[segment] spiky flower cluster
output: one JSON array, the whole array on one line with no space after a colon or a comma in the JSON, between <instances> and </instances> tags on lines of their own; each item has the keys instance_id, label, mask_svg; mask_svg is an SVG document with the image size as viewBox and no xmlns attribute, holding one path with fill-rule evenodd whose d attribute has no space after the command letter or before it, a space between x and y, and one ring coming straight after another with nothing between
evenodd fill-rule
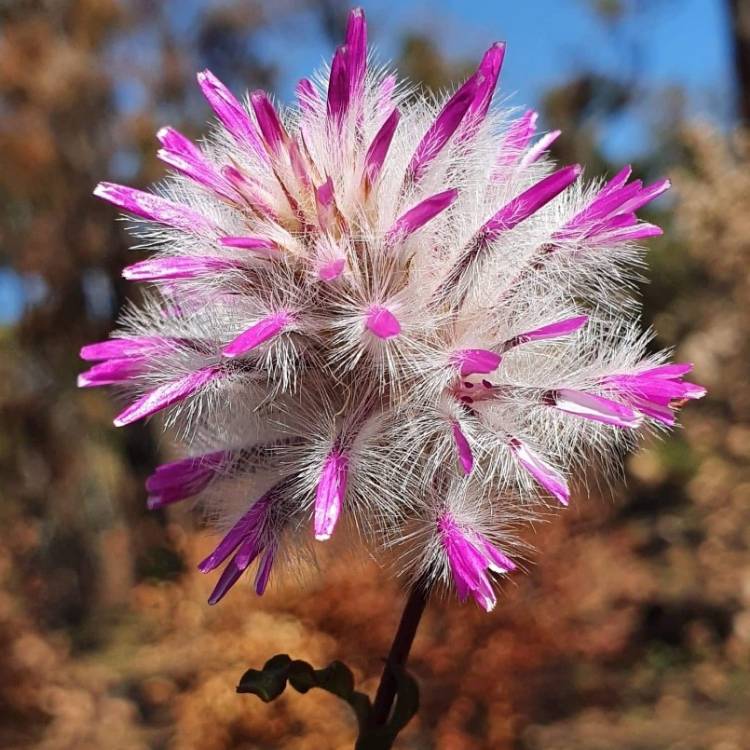
<instances>
[{"instance_id":1,"label":"spiky flower cluster","mask_svg":"<svg viewBox=\"0 0 750 750\"><path fill-rule=\"evenodd\" d=\"M511 572L520 546L514 529L551 502L569 503L568 477L630 445L643 427L674 424L673 407L705 391L681 379L690 368L645 353L650 336L638 330L633 283L641 254L634 243L661 230L638 219L634 212L669 187L666 181L645 187L625 169L605 184L581 187L578 165L554 170L544 154L558 132L533 142L536 113L514 118L490 107L506 47L497 43L486 52L476 72L450 96L435 102L368 63L365 16L355 9L329 69L298 85L298 106L278 111L265 92L253 92L243 105L207 70L197 79L219 122L200 147L170 127L159 131L160 157L173 170L156 195L104 182L94 192L139 219L137 235L154 256L125 268L125 278L151 284L144 306L127 311L113 339L84 347L81 357L96 364L80 376L81 386L119 385L133 400L114 422L119 427L164 411L190 456L159 467L147 482L151 509L196 497L226 535L200 567L205 573L225 565L210 600L216 603L257 559L256 592L262 593L280 556L293 561L349 524L375 551L402 545L398 558L415 578L453 582L461 599L471 595L488 610L496 603L492 576Z\"/></svg>"}]
</instances>

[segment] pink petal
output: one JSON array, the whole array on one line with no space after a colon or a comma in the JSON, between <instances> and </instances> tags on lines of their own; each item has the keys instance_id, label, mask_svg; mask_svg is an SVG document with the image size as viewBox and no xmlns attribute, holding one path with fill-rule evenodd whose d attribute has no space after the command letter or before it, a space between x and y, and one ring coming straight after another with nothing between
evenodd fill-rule
<instances>
[{"instance_id":1,"label":"pink petal","mask_svg":"<svg viewBox=\"0 0 750 750\"><path fill-rule=\"evenodd\" d=\"M319 279L326 282L330 282L338 278L343 272L346 265L346 258L336 258L320 265L317 272Z\"/></svg>"},{"instance_id":2,"label":"pink petal","mask_svg":"<svg viewBox=\"0 0 750 750\"><path fill-rule=\"evenodd\" d=\"M284 128L272 103L265 92L259 90L251 93L251 104L256 117L262 138L269 153L277 156L288 142L289 137Z\"/></svg>"},{"instance_id":3,"label":"pink petal","mask_svg":"<svg viewBox=\"0 0 750 750\"><path fill-rule=\"evenodd\" d=\"M477 71L477 83L475 96L468 109L466 120L468 125L462 134L462 140L472 136L485 118L491 103L505 56L506 46L504 42L496 42L484 54Z\"/></svg>"},{"instance_id":4,"label":"pink petal","mask_svg":"<svg viewBox=\"0 0 750 750\"><path fill-rule=\"evenodd\" d=\"M148 417L185 399L194 394L206 385L221 376L221 370L215 367L207 367L189 374L175 381L162 385L147 393L132 404L117 416L114 421L114 425L120 427Z\"/></svg>"},{"instance_id":5,"label":"pink petal","mask_svg":"<svg viewBox=\"0 0 750 750\"><path fill-rule=\"evenodd\" d=\"M197 74L198 82L204 95L217 116L227 130L239 144L250 146L251 150L263 160L267 158L259 138L255 125L245 109L224 84L209 71L205 70Z\"/></svg>"},{"instance_id":6,"label":"pink petal","mask_svg":"<svg viewBox=\"0 0 750 750\"><path fill-rule=\"evenodd\" d=\"M135 337L133 338L115 338L87 345L80 350L80 358L89 361L123 358L154 353L169 349L174 345L170 339L161 337Z\"/></svg>"},{"instance_id":7,"label":"pink petal","mask_svg":"<svg viewBox=\"0 0 750 750\"><path fill-rule=\"evenodd\" d=\"M369 148L365 158L365 175L370 184L373 184L377 179L381 171L391 143L395 131L400 119L400 114L398 109L394 108L383 124L374 138Z\"/></svg>"},{"instance_id":8,"label":"pink petal","mask_svg":"<svg viewBox=\"0 0 750 750\"><path fill-rule=\"evenodd\" d=\"M522 166L527 166L537 162L541 157L558 138L562 132L561 130L554 130L542 136L524 155L518 163Z\"/></svg>"},{"instance_id":9,"label":"pink petal","mask_svg":"<svg viewBox=\"0 0 750 750\"><path fill-rule=\"evenodd\" d=\"M519 334L506 342L505 348L510 348L523 343L559 337L576 331L585 325L589 318L587 315L581 315L562 320L536 329Z\"/></svg>"},{"instance_id":10,"label":"pink petal","mask_svg":"<svg viewBox=\"0 0 750 750\"><path fill-rule=\"evenodd\" d=\"M454 352L451 357L451 361L460 367L459 373L463 378L473 374L486 374L492 372L498 368L502 360L502 356L492 351L481 349L465 349Z\"/></svg>"},{"instance_id":11,"label":"pink petal","mask_svg":"<svg viewBox=\"0 0 750 750\"><path fill-rule=\"evenodd\" d=\"M419 229L451 205L458 196L458 191L453 188L426 198L398 218L387 234L390 238L405 237Z\"/></svg>"},{"instance_id":12,"label":"pink petal","mask_svg":"<svg viewBox=\"0 0 750 750\"><path fill-rule=\"evenodd\" d=\"M503 232L513 228L532 215L575 182L581 173L581 166L573 165L561 169L545 178L528 189L512 200L484 224L480 232L488 242Z\"/></svg>"},{"instance_id":13,"label":"pink petal","mask_svg":"<svg viewBox=\"0 0 750 750\"><path fill-rule=\"evenodd\" d=\"M249 508L235 523L224 536L209 556L199 563L198 568L202 573L207 573L215 569L220 565L242 544L248 539L252 539L260 546L268 519L268 513L276 497L273 491L269 491L255 501Z\"/></svg>"},{"instance_id":14,"label":"pink petal","mask_svg":"<svg viewBox=\"0 0 750 750\"><path fill-rule=\"evenodd\" d=\"M348 468L348 458L344 454L334 451L329 454L324 463L322 473L316 491L314 522L314 531L316 540L323 541L328 540L332 534L340 514L346 491Z\"/></svg>"},{"instance_id":15,"label":"pink petal","mask_svg":"<svg viewBox=\"0 0 750 750\"><path fill-rule=\"evenodd\" d=\"M630 375L610 376L603 379L602 383L607 386L612 387L626 398L633 394L646 399L665 406L674 401L684 399L694 386L679 379L672 379L651 377L642 373L637 375Z\"/></svg>"},{"instance_id":16,"label":"pink petal","mask_svg":"<svg viewBox=\"0 0 750 750\"><path fill-rule=\"evenodd\" d=\"M510 128L503 144L504 148L508 148L518 152L522 151L526 147L536 131L537 123L539 115L535 110L527 110L522 117L515 121Z\"/></svg>"},{"instance_id":17,"label":"pink petal","mask_svg":"<svg viewBox=\"0 0 750 750\"><path fill-rule=\"evenodd\" d=\"M509 444L512 451L523 468L531 474L538 483L548 491L563 505L568 505L570 494L565 477L547 463L527 445L519 440L513 439Z\"/></svg>"},{"instance_id":18,"label":"pink petal","mask_svg":"<svg viewBox=\"0 0 750 750\"><path fill-rule=\"evenodd\" d=\"M458 452L459 462L464 474L470 474L473 468L474 462L473 454L470 446L458 422L454 421L452 424L452 431L455 444Z\"/></svg>"},{"instance_id":19,"label":"pink petal","mask_svg":"<svg viewBox=\"0 0 750 750\"><path fill-rule=\"evenodd\" d=\"M324 183L315 189L316 206L319 225L323 231L329 231L333 229L336 223L337 210L336 205L333 188L333 181L329 175Z\"/></svg>"},{"instance_id":20,"label":"pink petal","mask_svg":"<svg viewBox=\"0 0 750 750\"><path fill-rule=\"evenodd\" d=\"M268 219L275 222L277 219L277 215L271 204L271 198L268 194L258 183L254 181L235 167L231 166L226 166L222 168L222 174L227 181L248 204L252 208L264 218Z\"/></svg>"},{"instance_id":21,"label":"pink petal","mask_svg":"<svg viewBox=\"0 0 750 750\"><path fill-rule=\"evenodd\" d=\"M619 212L634 212L655 199L671 188L671 181L668 179L664 179L644 188L634 197L619 207Z\"/></svg>"},{"instance_id":22,"label":"pink petal","mask_svg":"<svg viewBox=\"0 0 750 750\"><path fill-rule=\"evenodd\" d=\"M308 171L308 165L300 150L298 143L294 140L288 141L288 154L293 173L297 180L303 188L309 188L311 184L311 180Z\"/></svg>"},{"instance_id":23,"label":"pink petal","mask_svg":"<svg viewBox=\"0 0 750 750\"><path fill-rule=\"evenodd\" d=\"M591 394L570 389L559 389L554 394L554 403L556 408L564 412L580 417L623 428L635 428L641 424L642 418L628 406L612 400Z\"/></svg>"},{"instance_id":24,"label":"pink petal","mask_svg":"<svg viewBox=\"0 0 750 750\"><path fill-rule=\"evenodd\" d=\"M222 355L228 358L240 357L286 330L293 321L292 315L287 312L279 312L268 316L252 326L237 337L222 350Z\"/></svg>"},{"instance_id":25,"label":"pink petal","mask_svg":"<svg viewBox=\"0 0 750 750\"><path fill-rule=\"evenodd\" d=\"M138 376L144 371L146 364L146 359L142 357L129 357L124 359L111 359L97 364L78 376L77 383L78 387L95 387L125 382Z\"/></svg>"},{"instance_id":26,"label":"pink petal","mask_svg":"<svg viewBox=\"0 0 750 750\"><path fill-rule=\"evenodd\" d=\"M257 571L254 585L257 596L263 595L267 586L274 561L275 551L275 546L271 545L265 550Z\"/></svg>"},{"instance_id":27,"label":"pink petal","mask_svg":"<svg viewBox=\"0 0 750 750\"><path fill-rule=\"evenodd\" d=\"M367 65L367 27L364 10L360 8L355 8L350 12L346 31L345 42L347 53L347 61L346 65L349 82L349 93L350 101L361 103L364 92L364 88Z\"/></svg>"},{"instance_id":28,"label":"pink petal","mask_svg":"<svg viewBox=\"0 0 750 750\"><path fill-rule=\"evenodd\" d=\"M407 180L415 183L419 181L429 166L442 150L460 125L475 97L477 88L476 74L470 77L455 93L448 101L429 128L418 145L407 169Z\"/></svg>"},{"instance_id":29,"label":"pink petal","mask_svg":"<svg viewBox=\"0 0 750 750\"><path fill-rule=\"evenodd\" d=\"M638 222L638 216L634 213L610 215L593 223L583 232L582 236L591 242L600 241L623 229L635 226ZM563 239L572 237L576 238L576 229L555 232L554 238L558 238L562 235ZM578 233L580 236L580 228L578 228Z\"/></svg>"},{"instance_id":30,"label":"pink petal","mask_svg":"<svg viewBox=\"0 0 750 750\"><path fill-rule=\"evenodd\" d=\"M693 367L687 363L654 367L632 373L608 375L600 381L605 388L613 390L618 397L626 401L638 411L648 416L671 426L674 422L674 417L670 408L680 406L685 400L702 398L706 393L706 389L701 386L681 380L684 375Z\"/></svg>"},{"instance_id":31,"label":"pink petal","mask_svg":"<svg viewBox=\"0 0 750 750\"><path fill-rule=\"evenodd\" d=\"M125 186L107 182L100 182L94 190L93 194L128 212L145 219L164 224L191 233L212 231L216 227L210 220L185 205L175 203L162 197Z\"/></svg>"},{"instance_id":32,"label":"pink petal","mask_svg":"<svg viewBox=\"0 0 750 750\"><path fill-rule=\"evenodd\" d=\"M591 220L609 216L616 213L622 213L621 208L641 193L642 187L640 180L603 194L600 192L587 208L569 222L567 226L576 226Z\"/></svg>"},{"instance_id":33,"label":"pink petal","mask_svg":"<svg viewBox=\"0 0 750 750\"><path fill-rule=\"evenodd\" d=\"M124 268L121 275L126 279L136 281L177 280L197 278L203 276L236 269L241 266L236 260L214 257L180 256L176 257L151 259L133 264Z\"/></svg>"},{"instance_id":34,"label":"pink petal","mask_svg":"<svg viewBox=\"0 0 750 750\"><path fill-rule=\"evenodd\" d=\"M687 374L693 370L693 363L671 363L658 366L637 373L637 375L646 375L650 377L673 379L680 377Z\"/></svg>"},{"instance_id":35,"label":"pink petal","mask_svg":"<svg viewBox=\"0 0 750 750\"><path fill-rule=\"evenodd\" d=\"M311 82L307 79L301 79L298 83L295 90L296 95L300 103L301 110L305 113L309 113L314 110L314 105L318 103L319 100L317 92Z\"/></svg>"},{"instance_id":36,"label":"pink petal","mask_svg":"<svg viewBox=\"0 0 750 750\"><path fill-rule=\"evenodd\" d=\"M683 398L694 400L703 398L707 394L707 390L705 387L692 383L686 382L683 384L685 387L685 391L683 394Z\"/></svg>"},{"instance_id":37,"label":"pink petal","mask_svg":"<svg viewBox=\"0 0 750 750\"><path fill-rule=\"evenodd\" d=\"M632 174L632 166L626 165L612 178L605 184L599 194L599 196L607 195L616 190L624 186L630 178Z\"/></svg>"},{"instance_id":38,"label":"pink petal","mask_svg":"<svg viewBox=\"0 0 750 750\"><path fill-rule=\"evenodd\" d=\"M220 242L223 246L252 251L257 254L264 257L274 257L279 255L279 249L277 245L267 238L258 236L228 236L220 238Z\"/></svg>"},{"instance_id":39,"label":"pink petal","mask_svg":"<svg viewBox=\"0 0 750 750\"><path fill-rule=\"evenodd\" d=\"M658 404L650 401L638 398L631 398L630 401L633 407L645 416L660 422L670 427L674 426L676 420L673 412L669 405Z\"/></svg>"},{"instance_id":40,"label":"pink petal","mask_svg":"<svg viewBox=\"0 0 750 750\"><path fill-rule=\"evenodd\" d=\"M216 604L223 598L239 579L244 571L233 561L230 562L223 571L217 583L211 593L208 599L208 603L211 607Z\"/></svg>"},{"instance_id":41,"label":"pink petal","mask_svg":"<svg viewBox=\"0 0 750 750\"><path fill-rule=\"evenodd\" d=\"M393 103L393 96L396 86L396 78L394 74L389 74L383 79L379 85L377 93L377 108L378 114L382 115L386 112L391 111Z\"/></svg>"},{"instance_id":42,"label":"pink petal","mask_svg":"<svg viewBox=\"0 0 750 750\"><path fill-rule=\"evenodd\" d=\"M444 513L437 521L439 537L447 559L451 575L460 600L464 601L470 594L485 611L491 611L496 603L496 597L488 575L489 571L504 574L515 569L515 564L499 550L482 534L459 527L449 513Z\"/></svg>"},{"instance_id":43,"label":"pink petal","mask_svg":"<svg viewBox=\"0 0 750 750\"><path fill-rule=\"evenodd\" d=\"M350 93L349 76L347 65L348 52L346 46L340 46L335 52L330 71L327 101L328 120L340 125L348 110Z\"/></svg>"},{"instance_id":44,"label":"pink petal","mask_svg":"<svg viewBox=\"0 0 750 750\"><path fill-rule=\"evenodd\" d=\"M502 177L503 168L515 164L535 133L538 114L535 110L527 110L523 116L513 122L509 127L498 153L494 176L496 180Z\"/></svg>"},{"instance_id":45,"label":"pink petal","mask_svg":"<svg viewBox=\"0 0 750 750\"><path fill-rule=\"evenodd\" d=\"M517 566L513 561L493 545L483 536L479 534L482 550L489 560L488 564L488 568L494 572L500 574L504 574L515 570Z\"/></svg>"},{"instance_id":46,"label":"pink petal","mask_svg":"<svg viewBox=\"0 0 750 750\"><path fill-rule=\"evenodd\" d=\"M373 305L368 311L365 322L366 328L378 337L385 340L398 335L401 331L401 326L394 314L384 307L377 305Z\"/></svg>"},{"instance_id":47,"label":"pink petal","mask_svg":"<svg viewBox=\"0 0 750 750\"><path fill-rule=\"evenodd\" d=\"M611 243L633 241L659 236L663 235L663 230L659 227L655 225L647 223L642 223L630 229L625 229L606 235L606 241Z\"/></svg>"},{"instance_id":48,"label":"pink petal","mask_svg":"<svg viewBox=\"0 0 750 750\"><path fill-rule=\"evenodd\" d=\"M242 571L246 570L262 551L262 540L255 536L251 536L239 547L233 559L233 563Z\"/></svg>"},{"instance_id":49,"label":"pink petal","mask_svg":"<svg viewBox=\"0 0 750 750\"><path fill-rule=\"evenodd\" d=\"M157 132L157 137L164 147L158 151L157 156L163 161L196 182L210 189L231 201L236 200L237 195L226 180L204 156L200 149L187 138L172 127L164 127Z\"/></svg>"},{"instance_id":50,"label":"pink petal","mask_svg":"<svg viewBox=\"0 0 750 750\"><path fill-rule=\"evenodd\" d=\"M208 454L186 458L158 466L153 474L146 479L146 488L149 494L148 503L149 510L154 510L199 494L211 481L220 467L226 463L231 454L225 451L219 451Z\"/></svg>"}]
</instances>

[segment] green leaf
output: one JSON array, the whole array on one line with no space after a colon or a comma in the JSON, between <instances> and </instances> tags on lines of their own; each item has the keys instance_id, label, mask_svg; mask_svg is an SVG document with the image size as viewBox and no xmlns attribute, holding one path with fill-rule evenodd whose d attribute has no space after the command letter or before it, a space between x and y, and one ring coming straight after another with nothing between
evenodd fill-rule
<instances>
[{"instance_id":1,"label":"green leaf","mask_svg":"<svg viewBox=\"0 0 750 750\"><path fill-rule=\"evenodd\" d=\"M248 693L255 694L265 702L271 702L282 694L286 686L289 667L293 662L287 654L279 654L267 661L262 670L250 669L242 677L237 688L237 693Z\"/></svg>"},{"instance_id":2,"label":"green leaf","mask_svg":"<svg viewBox=\"0 0 750 750\"><path fill-rule=\"evenodd\" d=\"M288 682L299 692L304 694L317 685L316 672L310 664L302 660L296 660L290 664Z\"/></svg>"},{"instance_id":3,"label":"green leaf","mask_svg":"<svg viewBox=\"0 0 750 750\"><path fill-rule=\"evenodd\" d=\"M279 697L284 691L288 682L294 689L303 694L315 687L322 689L340 698L349 704L356 716L359 728L359 735L356 746L357 750L390 750L399 732L404 728L417 712L419 707L419 691L417 682L402 666L391 667L396 681L395 704L388 722L383 725L374 725L372 717L372 702L366 694L356 691L353 672L341 661L333 661L327 667L317 670L304 660L293 660L286 654L279 654L268 660L261 670L250 669L243 675L237 688L238 693L252 693L267 703Z\"/></svg>"},{"instance_id":4,"label":"green leaf","mask_svg":"<svg viewBox=\"0 0 750 750\"><path fill-rule=\"evenodd\" d=\"M256 695L267 703L282 695L288 681L294 689L303 694L315 687L325 690L347 702L355 713L361 729L369 720L371 709L371 703L368 696L354 690L354 673L342 662L336 660L323 669L316 670L308 663L302 660L292 660L287 654L280 654L269 659L261 670L250 669L243 675L237 688L237 693L250 693Z\"/></svg>"},{"instance_id":5,"label":"green leaf","mask_svg":"<svg viewBox=\"0 0 750 750\"><path fill-rule=\"evenodd\" d=\"M349 701L354 692L354 676L350 669L341 661L334 661L328 667L316 671L317 682L318 686L343 699Z\"/></svg>"}]
</instances>

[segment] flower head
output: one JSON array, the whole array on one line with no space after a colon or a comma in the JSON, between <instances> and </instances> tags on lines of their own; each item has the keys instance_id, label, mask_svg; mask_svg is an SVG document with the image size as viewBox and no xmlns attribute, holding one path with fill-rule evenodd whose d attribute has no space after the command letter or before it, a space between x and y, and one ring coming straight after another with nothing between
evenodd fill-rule
<instances>
[{"instance_id":1,"label":"flower head","mask_svg":"<svg viewBox=\"0 0 750 750\"><path fill-rule=\"evenodd\" d=\"M554 167L545 152L559 132L534 139L538 115L530 111L515 121L491 104L506 51L504 43L490 46L475 72L443 100L425 97L369 61L364 12L355 10L329 68L298 84L296 106L279 107L261 90L240 101L209 70L198 74L198 83L217 119L209 138L196 144L170 126L158 131L159 157L171 170L157 194L102 182L94 192L136 219L136 232L153 254L124 268L123 276L151 287L144 307L127 311L114 337L81 350L91 367L78 378L81 386L115 385L131 399L114 421L119 427L163 412L187 449L188 457L159 467L148 481L149 505L155 508L193 497L227 533L200 569L206 572L225 566L210 601L215 602L257 561L256 592L263 593L275 561L290 559L304 537L322 544L347 528L357 530L375 550L402 544L419 560L409 570L453 581L462 599L470 595L488 610L495 602L491 576L510 572L517 539L509 529L529 518L537 507L569 503L573 469L589 456L606 454L627 433L673 423L675 408L705 392L681 379L689 367L646 356L647 338L638 333L637 308L629 292L641 251L635 242L659 232L635 213L669 186L665 180L645 187L625 169L605 184L582 188L580 165ZM414 522L426 533L407 533Z\"/></svg>"}]
</instances>

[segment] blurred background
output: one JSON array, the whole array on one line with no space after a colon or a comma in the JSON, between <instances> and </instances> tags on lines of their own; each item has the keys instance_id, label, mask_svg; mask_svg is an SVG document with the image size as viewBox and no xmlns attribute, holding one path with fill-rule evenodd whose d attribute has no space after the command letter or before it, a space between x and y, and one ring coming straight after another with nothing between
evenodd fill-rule
<instances>
[{"instance_id":1,"label":"blurred background","mask_svg":"<svg viewBox=\"0 0 750 750\"><path fill-rule=\"evenodd\" d=\"M329 55L341 37L347 4L333 0L0 0L0 747L48 750L189 750L350 748L355 729L346 709L326 695L288 693L270 707L233 691L241 672L282 650L320 665L336 657L349 662L363 687L373 690L401 607L400 591L375 564L331 557L303 590L284 582L260 601L240 586L216 609L204 604L211 585L194 568L212 541L184 509L146 513L142 480L170 451L156 425L113 429L114 404L105 392L75 390L79 346L106 336L126 295L138 294L118 277L128 258L128 240L112 209L90 196L100 178L144 187L164 174L155 157L155 130L167 123L199 136L209 112L195 85L194 72L207 66L238 91L267 86L289 101L296 80ZM684 410L683 427L667 440L650 442L627 463L628 483L607 496L583 498L532 537L539 552L530 573L505 585L501 603L491 616L451 600L432 604L417 639L412 666L422 685L423 707L399 747L450 750L747 750L750 746L750 34L749 0L365 1L373 42L409 76L436 90L460 80L494 39L510 45L500 87L508 105L539 107L545 128L563 128L555 157L586 164L588 176L611 173L622 161L632 161L639 178L672 177L675 190L649 216L668 231L650 246L650 283L642 285L646 321L658 327L658 346L675 346L678 359L693 361L710 398Z\"/></svg>"}]
</instances>

